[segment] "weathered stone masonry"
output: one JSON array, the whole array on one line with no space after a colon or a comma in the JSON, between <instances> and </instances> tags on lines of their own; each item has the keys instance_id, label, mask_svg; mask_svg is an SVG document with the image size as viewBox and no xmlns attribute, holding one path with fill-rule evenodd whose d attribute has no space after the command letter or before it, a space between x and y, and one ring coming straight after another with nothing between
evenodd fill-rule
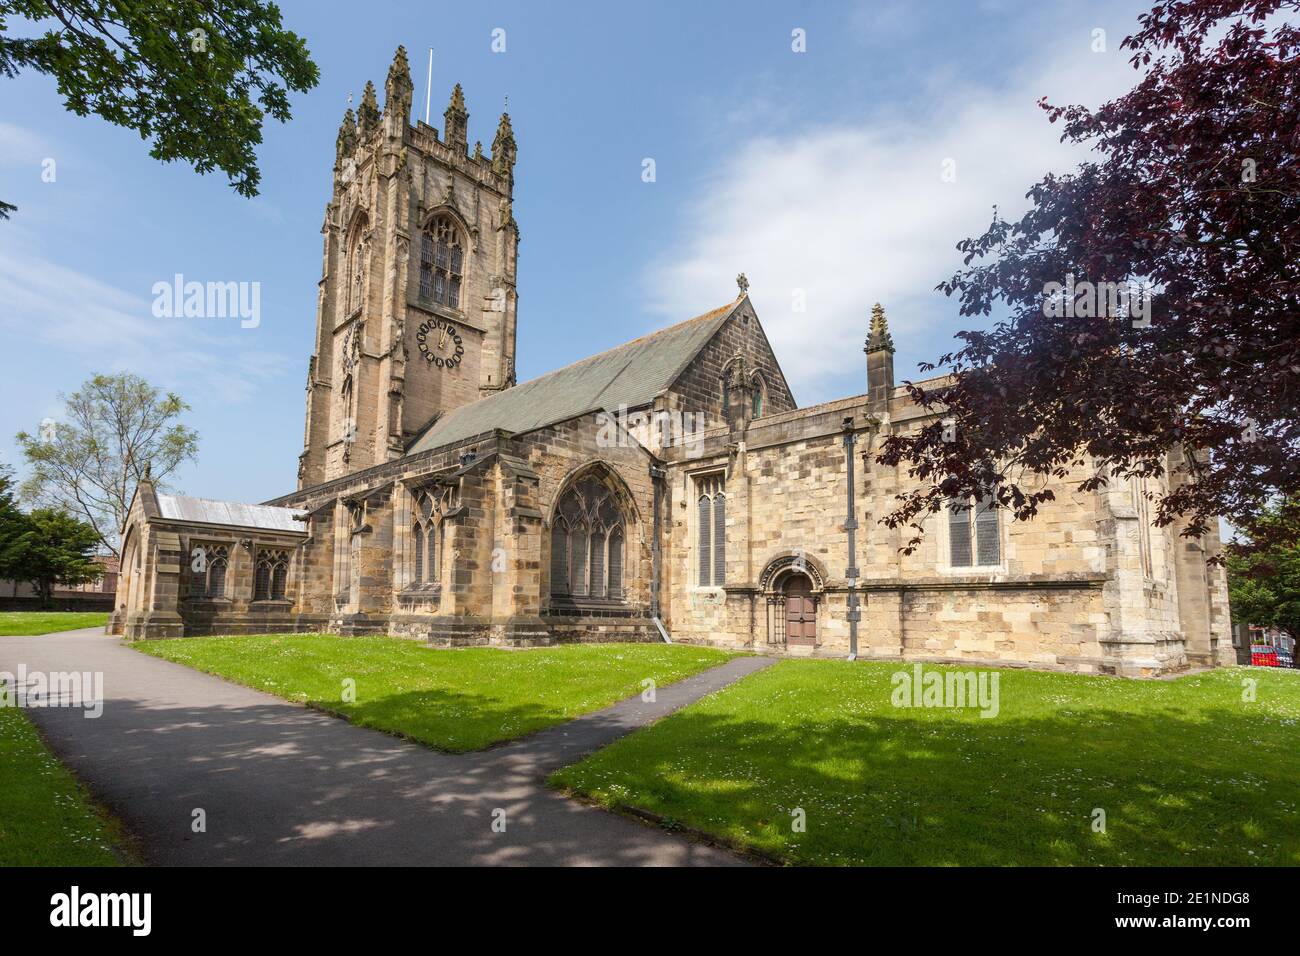
<instances>
[{"instance_id":1,"label":"weathered stone masonry","mask_svg":"<svg viewBox=\"0 0 1300 956\"><path fill-rule=\"evenodd\" d=\"M382 114L372 85L339 132L307 397L299 489L261 506L183 498L141 482L126 522L119 604L109 628L132 638L286 631L395 635L439 646L671 639L791 655L844 656L848 651L848 453L853 455L861 658L981 663L1143 676L1232 662L1224 573L1208 561L1220 547L1215 535L1194 542L1151 523L1146 496L1165 489L1114 482L1096 493L1076 490L1087 469L1054 484L1055 497L1032 523L1016 523L985 507L961 508L929 517L921 548L903 556L903 533L879 523L911 481L904 470L876 465L880 441L930 421L893 382L893 346L883 308L875 306L867 334L865 394L799 410L746 291L727 305L519 385L514 380L518 230L511 209L517 148L508 115L501 117L489 156L468 144L468 110L457 86L442 131L409 122L411 86L403 50L388 75ZM1169 474L1178 481L1181 461L1171 456Z\"/></svg>"}]
</instances>

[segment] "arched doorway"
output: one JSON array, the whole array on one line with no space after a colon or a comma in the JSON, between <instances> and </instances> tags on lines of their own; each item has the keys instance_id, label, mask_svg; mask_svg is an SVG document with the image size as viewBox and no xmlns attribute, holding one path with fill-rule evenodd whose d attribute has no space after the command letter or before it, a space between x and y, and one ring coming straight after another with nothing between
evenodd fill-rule
<instances>
[{"instance_id":1,"label":"arched doorway","mask_svg":"<svg viewBox=\"0 0 1300 956\"><path fill-rule=\"evenodd\" d=\"M814 646L816 642L816 607L817 603L811 580L803 573L793 572L785 576L782 585L782 592L784 599L785 638L788 645L801 645Z\"/></svg>"},{"instance_id":2,"label":"arched doorway","mask_svg":"<svg viewBox=\"0 0 1300 956\"><path fill-rule=\"evenodd\" d=\"M801 547L778 554L768 562L759 578L759 589L766 602L766 632L768 645L781 648L791 645L815 647L817 643L817 612L826 590L827 572L823 564Z\"/></svg>"}]
</instances>

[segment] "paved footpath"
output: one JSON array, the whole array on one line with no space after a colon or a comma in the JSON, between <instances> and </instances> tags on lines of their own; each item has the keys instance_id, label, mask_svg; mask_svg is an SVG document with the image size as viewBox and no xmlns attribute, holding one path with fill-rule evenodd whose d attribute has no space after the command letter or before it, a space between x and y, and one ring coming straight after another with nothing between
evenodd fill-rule
<instances>
[{"instance_id":1,"label":"paved footpath","mask_svg":"<svg viewBox=\"0 0 1300 956\"><path fill-rule=\"evenodd\" d=\"M133 650L94 629L37 637L0 637L0 670L102 671L105 702L102 717L89 720L76 708L29 709L51 747L137 835L149 862L166 865L731 865L744 862L733 854L565 798L545 787L546 776L628 733L769 664L767 658L743 657L657 691L655 704L635 698L512 743L466 756L440 753ZM206 833L191 832L194 809L206 811ZM506 833L492 832L493 810L506 810Z\"/></svg>"}]
</instances>

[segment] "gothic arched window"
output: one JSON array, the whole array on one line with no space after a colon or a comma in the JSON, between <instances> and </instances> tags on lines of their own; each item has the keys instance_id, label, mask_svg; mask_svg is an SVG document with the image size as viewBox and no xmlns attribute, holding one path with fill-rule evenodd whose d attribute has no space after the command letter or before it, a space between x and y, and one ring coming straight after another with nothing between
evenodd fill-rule
<instances>
[{"instance_id":1,"label":"gothic arched window","mask_svg":"<svg viewBox=\"0 0 1300 956\"><path fill-rule=\"evenodd\" d=\"M453 220L447 215L434 217L422 232L420 247L420 297L454 309L460 309L464 251L459 230Z\"/></svg>"},{"instance_id":2,"label":"gothic arched window","mask_svg":"<svg viewBox=\"0 0 1300 956\"><path fill-rule=\"evenodd\" d=\"M596 477L585 477L573 484L561 497L551 529L551 595L619 601L624 598L625 522L613 491Z\"/></svg>"},{"instance_id":3,"label":"gothic arched window","mask_svg":"<svg viewBox=\"0 0 1300 956\"><path fill-rule=\"evenodd\" d=\"M288 561L288 552L283 550L258 549L255 570L255 586L254 601L278 600L284 600L286 592Z\"/></svg>"},{"instance_id":4,"label":"gothic arched window","mask_svg":"<svg viewBox=\"0 0 1300 956\"><path fill-rule=\"evenodd\" d=\"M410 588L425 588L436 586L440 580L444 535L442 516L444 511L436 489L422 489L414 494L411 522Z\"/></svg>"},{"instance_id":5,"label":"gothic arched window","mask_svg":"<svg viewBox=\"0 0 1300 956\"><path fill-rule=\"evenodd\" d=\"M229 557L228 547L223 545L198 545L203 553L203 559L200 565L204 570L196 570L195 562L191 562L192 584L192 592L193 596L214 597L224 597Z\"/></svg>"}]
</instances>

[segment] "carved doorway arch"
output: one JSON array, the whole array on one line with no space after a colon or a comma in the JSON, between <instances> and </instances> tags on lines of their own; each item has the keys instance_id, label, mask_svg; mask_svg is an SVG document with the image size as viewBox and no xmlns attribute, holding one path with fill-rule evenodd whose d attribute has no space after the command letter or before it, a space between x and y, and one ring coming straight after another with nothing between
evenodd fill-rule
<instances>
[{"instance_id":1,"label":"carved doorway arch","mask_svg":"<svg viewBox=\"0 0 1300 956\"><path fill-rule=\"evenodd\" d=\"M766 600L767 640L769 645L782 648L790 646L817 646L817 611L820 606L828 577L823 565L804 551L797 549L780 554L769 562L760 576L759 587Z\"/></svg>"}]
</instances>

